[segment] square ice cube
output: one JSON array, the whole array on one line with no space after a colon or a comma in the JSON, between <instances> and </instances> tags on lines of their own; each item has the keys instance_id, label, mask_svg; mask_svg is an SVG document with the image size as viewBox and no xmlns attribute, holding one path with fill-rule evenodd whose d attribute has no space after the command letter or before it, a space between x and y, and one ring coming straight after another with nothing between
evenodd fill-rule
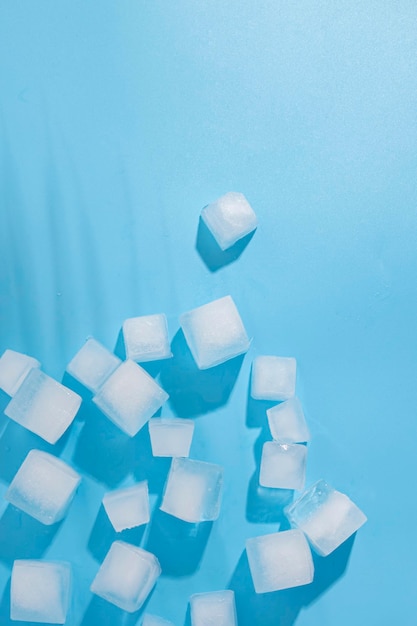
<instances>
[{"instance_id":1,"label":"square ice cube","mask_svg":"<svg viewBox=\"0 0 417 626\"><path fill-rule=\"evenodd\" d=\"M149 613L145 614L142 622L142 626L174 626L173 622L164 619L158 616L149 614L147 614Z\"/></svg>"},{"instance_id":2,"label":"square ice cube","mask_svg":"<svg viewBox=\"0 0 417 626\"><path fill-rule=\"evenodd\" d=\"M295 358L289 357L265 356L260 356L254 359L252 367L251 390L251 395L254 399L261 400L280 401L287 400L295 395L296 376L296 362Z\"/></svg>"},{"instance_id":3,"label":"square ice cube","mask_svg":"<svg viewBox=\"0 0 417 626\"><path fill-rule=\"evenodd\" d=\"M351 501L347 495L333 489L323 480L319 480L302 494L299 499L286 509L286 514L292 526L296 526L306 534L314 550L321 556L327 556L337 548L361 527L368 520L363 512Z\"/></svg>"},{"instance_id":4,"label":"square ice cube","mask_svg":"<svg viewBox=\"0 0 417 626\"><path fill-rule=\"evenodd\" d=\"M221 249L226 250L242 238L256 229L258 223L256 215L252 208L243 194L238 192L228 192L212 203L203 208L201 212L201 217L214 237Z\"/></svg>"},{"instance_id":5,"label":"square ice cube","mask_svg":"<svg viewBox=\"0 0 417 626\"><path fill-rule=\"evenodd\" d=\"M122 330L127 358L137 362L144 362L165 359L172 357L168 332L167 320L165 314L156 314L131 318L124 321Z\"/></svg>"},{"instance_id":6,"label":"square ice cube","mask_svg":"<svg viewBox=\"0 0 417 626\"><path fill-rule=\"evenodd\" d=\"M194 594L190 599L191 615L191 620L192 626L237 626L237 621L234 592L229 589L224 591L210 592L198 594Z\"/></svg>"},{"instance_id":7,"label":"square ice cube","mask_svg":"<svg viewBox=\"0 0 417 626\"><path fill-rule=\"evenodd\" d=\"M311 551L304 534L298 530L288 530L248 539L245 544L251 573L256 593L266 593L308 584L312 582L314 575L314 566Z\"/></svg>"},{"instance_id":8,"label":"square ice cube","mask_svg":"<svg viewBox=\"0 0 417 626\"><path fill-rule=\"evenodd\" d=\"M33 358L24 354L8 349L3 354L0 359L0 389L10 396L13 397L22 383L24 379L32 368L36 368L40 367L40 362Z\"/></svg>"},{"instance_id":9,"label":"square ice cube","mask_svg":"<svg viewBox=\"0 0 417 626\"><path fill-rule=\"evenodd\" d=\"M148 487L147 481L143 481L130 487L117 489L106 493L103 498L103 505L112 525L117 532L132 528L148 523L150 518Z\"/></svg>"},{"instance_id":10,"label":"square ice cube","mask_svg":"<svg viewBox=\"0 0 417 626\"><path fill-rule=\"evenodd\" d=\"M14 506L46 525L50 525L61 520L66 514L81 479L79 475L69 466L61 460L50 454L37 450L31 450L26 457L12 481L4 497Z\"/></svg>"},{"instance_id":11,"label":"square ice cube","mask_svg":"<svg viewBox=\"0 0 417 626\"><path fill-rule=\"evenodd\" d=\"M171 467L165 487L162 501L161 510L175 517L191 523L216 520L220 511L223 476L223 468L214 464L183 458L173 458Z\"/></svg>"},{"instance_id":12,"label":"square ice cube","mask_svg":"<svg viewBox=\"0 0 417 626\"><path fill-rule=\"evenodd\" d=\"M89 338L69 363L66 370L71 376L77 380L87 388L93 392L97 392L100 387L121 363L120 359L101 344L93 338Z\"/></svg>"},{"instance_id":13,"label":"square ice cube","mask_svg":"<svg viewBox=\"0 0 417 626\"><path fill-rule=\"evenodd\" d=\"M159 561L153 554L140 548L121 541L114 541L111 546L90 588L91 592L126 611L132 613L140 609L154 586L161 572Z\"/></svg>"},{"instance_id":14,"label":"square ice cube","mask_svg":"<svg viewBox=\"0 0 417 626\"><path fill-rule=\"evenodd\" d=\"M55 444L65 432L75 418L81 403L81 397L77 394L60 383L48 376L37 368L33 368L29 372L14 396L6 407L4 413L11 419L50 443Z\"/></svg>"},{"instance_id":15,"label":"square ice cube","mask_svg":"<svg viewBox=\"0 0 417 626\"><path fill-rule=\"evenodd\" d=\"M304 486L307 450L306 446L299 444L280 444L274 441L272 442L266 442L263 447L261 460L260 475L259 481L261 486L273 488L301 490Z\"/></svg>"},{"instance_id":16,"label":"square ice cube","mask_svg":"<svg viewBox=\"0 0 417 626\"><path fill-rule=\"evenodd\" d=\"M199 369L205 369L215 366L244 353L249 349L250 342L236 306L231 296L226 296L181 315L180 322L187 343Z\"/></svg>"},{"instance_id":17,"label":"square ice cube","mask_svg":"<svg viewBox=\"0 0 417 626\"><path fill-rule=\"evenodd\" d=\"M13 566L11 580L10 617L12 621L22 621L35 623L64 624L66 620L69 605L71 588L71 567L69 563L38 560L15 560Z\"/></svg>"},{"instance_id":18,"label":"square ice cube","mask_svg":"<svg viewBox=\"0 0 417 626\"><path fill-rule=\"evenodd\" d=\"M152 418L148 424L153 456L158 457L188 457L194 432L194 423L191 419L169 418Z\"/></svg>"},{"instance_id":19,"label":"square ice cube","mask_svg":"<svg viewBox=\"0 0 417 626\"><path fill-rule=\"evenodd\" d=\"M133 438L137 433L168 398L168 395L145 370L131 360L127 360L120 365L105 382L93 398L93 402L98 406L100 410L122 430Z\"/></svg>"},{"instance_id":20,"label":"square ice cube","mask_svg":"<svg viewBox=\"0 0 417 626\"><path fill-rule=\"evenodd\" d=\"M273 439L281 443L296 443L309 442L311 438L310 433L305 418L301 403L298 398L294 397L275 406L267 410L267 414L269 426Z\"/></svg>"}]
</instances>

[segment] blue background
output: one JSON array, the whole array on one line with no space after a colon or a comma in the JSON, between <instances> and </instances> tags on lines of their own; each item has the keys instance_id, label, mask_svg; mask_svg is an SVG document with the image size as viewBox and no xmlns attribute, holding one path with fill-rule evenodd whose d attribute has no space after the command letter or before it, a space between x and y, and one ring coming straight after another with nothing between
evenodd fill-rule
<instances>
[{"instance_id":1,"label":"blue background","mask_svg":"<svg viewBox=\"0 0 417 626\"><path fill-rule=\"evenodd\" d=\"M113 349L123 318L146 313L167 312L177 357L158 371L173 400L162 412L196 418L192 456L225 466L224 503L219 521L190 538L183 526L156 513L151 527L124 537L158 551L165 570L147 608L183 626L189 594L231 586L236 592L240 625L285 626L416 625L417 601L415 590L417 508L415 504L416 451L417 309L416 278L417 5L414 1L314 2L187 0L43 1L3 0L0 4L0 350L10 347L40 358L46 372L61 379L67 362L90 334ZM268 507L269 494L256 491L256 468L265 431L263 408L247 399L251 359L263 353L298 357L298 388L313 435L308 462L308 484L322 477L354 499L370 518L368 524L333 556L317 562L317 580L308 588L264 596L253 594L243 550L246 537L274 531L282 520L280 502ZM69 625L131 625L136 621L90 595L88 587L113 536L99 507L105 489L148 475L155 504L167 467L150 459L146 432L128 442L87 405L55 451L86 475L67 519L57 528L41 527L0 503L0 568L1 624L7 624L10 565L15 556L70 559L76 572ZM248 356L203 376L193 368L177 330L179 313L229 293L234 297L253 342ZM231 189L244 192L259 216L260 227L246 248L220 257L198 222L201 207ZM0 482L2 495L29 448L49 446L1 417Z\"/></svg>"}]
</instances>

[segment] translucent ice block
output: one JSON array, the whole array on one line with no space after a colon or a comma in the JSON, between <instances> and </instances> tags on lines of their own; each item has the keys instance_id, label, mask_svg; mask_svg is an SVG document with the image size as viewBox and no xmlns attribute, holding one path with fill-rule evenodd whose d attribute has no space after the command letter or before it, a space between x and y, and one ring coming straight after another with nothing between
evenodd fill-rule
<instances>
[{"instance_id":1,"label":"translucent ice block","mask_svg":"<svg viewBox=\"0 0 417 626\"><path fill-rule=\"evenodd\" d=\"M143 626L174 626L174 624L170 621L164 619L158 616L150 614L145 614L143 618L142 625Z\"/></svg>"},{"instance_id":2,"label":"translucent ice block","mask_svg":"<svg viewBox=\"0 0 417 626\"><path fill-rule=\"evenodd\" d=\"M289 530L248 539L245 544L251 573L256 593L266 593L299 586L311 583L314 575L314 567L310 548L304 534L298 530Z\"/></svg>"},{"instance_id":3,"label":"translucent ice block","mask_svg":"<svg viewBox=\"0 0 417 626\"><path fill-rule=\"evenodd\" d=\"M304 487L307 450L306 446L299 444L280 444L276 442L266 442L263 447L261 460L260 477L260 484L265 487L275 488L300 490Z\"/></svg>"},{"instance_id":4,"label":"translucent ice block","mask_svg":"<svg viewBox=\"0 0 417 626\"><path fill-rule=\"evenodd\" d=\"M27 355L11 350L6 350L0 358L0 389L10 396L13 397L21 385L23 381L31 369L40 367L39 361Z\"/></svg>"},{"instance_id":5,"label":"translucent ice block","mask_svg":"<svg viewBox=\"0 0 417 626\"><path fill-rule=\"evenodd\" d=\"M252 367L251 388L251 395L254 399L276 401L284 401L294 396L296 383L296 360L290 357L264 356L260 356L254 359Z\"/></svg>"},{"instance_id":6,"label":"translucent ice block","mask_svg":"<svg viewBox=\"0 0 417 626\"><path fill-rule=\"evenodd\" d=\"M220 591L197 594L190 597L191 614L191 620L192 626L237 626L237 621L234 592L229 589L224 591Z\"/></svg>"},{"instance_id":7,"label":"translucent ice block","mask_svg":"<svg viewBox=\"0 0 417 626\"><path fill-rule=\"evenodd\" d=\"M137 362L144 362L169 358L172 356L168 332L167 320L165 314L156 314L152 315L136 317L125 320L122 330L127 358Z\"/></svg>"},{"instance_id":8,"label":"translucent ice block","mask_svg":"<svg viewBox=\"0 0 417 626\"><path fill-rule=\"evenodd\" d=\"M87 388L93 392L97 392L100 387L121 363L120 359L101 344L93 338L89 338L69 363L66 369L68 373L81 383Z\"/></svg>"},{"instance_id":9,"label":"translucent ice block","mask_svg":"<svg viewBox=\"0 0 417 626\"><path fill-rule=\"evenodd\" d=\"M294 397L275 406L267 410L267 414L269 426L273 439L281 443L297 443L308 442L311 438L309 430L305 419L303 410L299 399Z\"/></svg>"},{"instance_id":10,"label":"translucent ice block","mask_svg":"<svg viewBox=\"0 0 417 626\"><path fill-rule=\"evenodd\" d=\"M149 430L153 456L162 457L188 457L192 440L194 429L194 423L191 419L169 418L154 418L149 421Z\"/></svg>"},{"instance_id":11,"label":"translucent ice block","mask_svg":"<svg viewBox=\"0 0 417 626\"><path fill-rule=\"evenodd\" d=\"M71 424L77 413L81 403L81 397L71 390L48 376L37 368L30 370L28 374L4 411L8 417L41 437L51 444L55 444Z\"/></svg>"},{"instance_id":12,"label":"translucent ice block","mask_svg":"<svg viewBox=\"0 0 417 626\"><path fill-rule=\"evenodd\" d=\"M64 624L66 620L70 597L71 575L71 568L68 563L37 560L16 560L13 566L11 580L10 619L14 621L22 621L35 623Z\"/></svg>"},{"instance_id":13,"label":"translucent ice block","mask_svg":"<svg viewBox=\"0 0 417 626\"><path fill-rule=\"evenodd\" d=\"M180 318L180 323L190 350L199 368L205 369L215 366L244 353L249 349L250 342L235 304L231 296L226 296L183 314Z\"/></svg>"},{"instance_id":14,"label":"translucent ice block","mask_svg":"<svg viewBox=\"0 0 417 626\"><path fill-rule=\"evenodd\" d=\"M53 455L37 450L31 450L22 464L9 487L5 497L11 504L44 524L49 525L61 520L66 514L81 479L79 475L68 465Z\"/></svg>"},{"instance_id":15,"label":"translucent ice block","mask_svg":"<svg viewBox=\"0 0 417 626\"><path fill-rule=\"evenodd\" d=\"M201 217L213 235L221 249L225 250L241 239L257 228L257 218L255 213L243 194L236 192L228 192L212 203L203 208L201 212Z\"/></svg>"},{"instance_id":16,"label":"translucent ice block","mask_svg":"<svg viewBox=\"0 0 417 626\"><path fill-rule=\"evenodd\" d=\"M131 360L127 360L121 364L105 382L93 398L93 402L122 430L130 436L133 437L162 405L168 399L168 395L145 370Z\"/></svg>"},{"instance_id":17,"label":"translucent ice block","mask_svg":"<svg viewBox=\"0 0 417 626\"><path fill-rule=\"evenodd\" d=\"M142 606L155 584L161 572L159 561L152 553L127 543L115 540L111 546L90 588L93 593L103 598L109 602L130 613L137 611Z\"/></svg>"},{"instance_id":18,"label":"translucent ice block","mask_svg":"<svg viewBox=\"0 0 417 626\"><path fill-rule=\"evenodd\" d=\"M286 508L286 513L291 525L301 529L307 536L314 550L321 556L326 556L332 552L361 527L368 520L363 512L351 501L347 495L333 489L324 480L320 480L302 494L298 500Z\"/></svg>"},{"instance_id":19,"label":"translucent ice block","mask_svg":"<svg viewBox=\"0 0 417 626\"><path fill-rule=\"evenodd\" d=\"M223 474L223 469L219 466L214 464L182 458L174 458L172 462L164 492L161 510L180 519L191 523L195 523L217 519L220 511Z\"/></svg>"},{"instance_id":20,"label":"translucent ice block","mask_svg":"<svg viewBox=\"0 0 417 626\"><path fill-rule=\"evenodd\" d=\"M136 527L148 523L150 518L148 487L147 481L144 481L130 487L114 490L105 494L103 498L103 505L110 520L116 532L120 532L124 530Z\"/></svg>"}]
</instances>

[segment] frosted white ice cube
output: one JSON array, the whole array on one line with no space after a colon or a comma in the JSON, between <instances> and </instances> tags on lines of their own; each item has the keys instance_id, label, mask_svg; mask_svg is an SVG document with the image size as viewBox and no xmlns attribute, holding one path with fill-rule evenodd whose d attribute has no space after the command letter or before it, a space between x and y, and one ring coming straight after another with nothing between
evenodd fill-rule
<instances>
[{"instance_id":1,"label":"frosted white ice cube","mask_svg":"<svg viewBox=\"0 0 417 626\"><path fill-rule=\"evenodd\" d=\"M61 460L50 454L37 450L31 450L26 457L12 481L6 493L5 497L11 504L44 524L49 525L61 520L65 516L79 484L82 479L72 468Z\"/></svg>"},{"instance_id":2,"label":"frosted white ice cube","mask_svg":"<svg viewBox=\"0 0 417 626\"><path fill-rule=\"evenodd\" d=\"M230 590L202 593L193 595L190 599L191 615L191 620L192 626L237 626L237 621L234 592Z\"/></svg>"},{"instance_id":3,"label":"frosted white ice cube","mask_svg":"<svg viewBox=\"0 0 417 626\"><path fill-rule=\"evenodd\" d=\"M304 486L307 450L306 446L299 444L280 444L274 441L272 442L266 442L263 447L261 460L260 475L259 481L261 486L273 488L301 490Z\"/></svg>"},{"instance_id":4,"label":"frosted white ice cube","mask_svg":"<svg viewBox=\"0 0 417 626\"><path fill-rule=\"evenodd\" d=\"M119 428L132 437L136 434L168 398L168 395L145 370L131 360L127 360L122 363L110 376L104 383L97 394L93 397L93 401L107 417L115 423Z\"/></svg>"},{"instance_id":5,"label":"frosted white ice cube","mask_svg":"<svg viewBox=\"0 0 417 626\"><path fill-rule=\"evenodd\" d=\"M91 592L101 597L109 602L130 613L137 611L142 606L155 584L161 572L159 561L153 554L140 548L121 541L114 541L111 546L90 588Z\"/></svg>"},{"instance_id":6,"label":"frosted white ice cube","mask_svg":"<svg viewBox=\"0 0 417 626\"><path fill-rule=\"evenodd\" d=\"M281 443L298 443L310 441L311 437L305 418L301 403L298 398L294 397L275 406L267 410L267 414L269 426L273 439Z\"/></svg>"},{"instance_id":7,"label":"frosted white ice cube","mask_svg":"<svg viewBox=\"0 0 417 626\"><path fill-rule=\"evenodd\" d=\"M40 362L34 358L24 354L8 349L3 354L0 359L0 389L10 396L13 397L31 369L40 367Z\"/></svg>"},{"instance_id":8,"label":"frosted white ice cube","mask_svg":"<svg viewBox=\"0 0 417 626\"><path fill-rule=\"evenodd\" d=\"M187 522L194 523L214 520L218 518L220 510L223 476L223 468L214 464L183 458L173 458L170 471L165 487L161 508L165 512Z\"/></svg>"},{"instance_id":9,"label":"frosted white ice cube","mask_svg":"<svg viewBox=\"0 0 417 626\"><path fill-rule=\"evenodd\" d=\"M39 560L15 560L13 566L11 580L10 617L12 621L22 621L35 623L64 624L66 620L71 590L71 567L68 563Z\"/></svg>"},{"instance_id":10,"label":"frosted white ice cube","mask_svg":"<svg viewBox=\"0 0 417 626\"><path fill-rule=\"evenodd\" d=\"M289 357L267 356L260 356L254 359L252 367L252 373L251 396L255 399L261 400L280 401L287 400L294 396L296 383L296 362L295 358Z\"/></svg>"},{"instance_id":11,"label":"frosted white ice cube","mask_svg":"<svg viewBox=\"0 0 417 626\"><path fill-rule=\"evenodd\" d=\"M312 582L314 575L314 566L309 545L303 533L298 530L289 530L248 539L245 544L251 573L256 593L266 593L308 584Z\"/></svg>"},{"instance_id":12,"label":"frosted white ice cube","mask_svg":"<svg viewBox=\"0 0 417 626\"><path fill-rule=\"evenodd\" d=\"M180 322L185 338L196 363L200 369L206 369L215 366L244 353L249 349L250 342L236 306L231 296L225 296L181 315Z\"/></svg>"},{"instance_id":13,"label":"frosted white ice cube","mask_svg":"<svg viewBox=\"0 0 417 626\"><path fill-rule=\"evenodd\" d=\"M123 324L122 330L127 358L137 362L144 362L165 359L172 357L168 332L167 320L165 314L155 314L153 315L141 316L127 319Z\"/></svg>"},{"instance_id":14,"label":"frosted white ice cube","mask_svg":"<svg viewBox=\"0 0 417 626\"><path fill-rule=\"evenodd\" d=\"M243 194L238 192L228 192L212 203L203 208L201 212L201 217L213 235L221 249L225 250L230 247L240 239L256 229L258 223L256 215L252 208Z\"/></svg>"},{"instance_id":15,"label":"frosted white ice cube","mask_svg":"<svg viewBox=\"0 0 417 626\"><path fill-rule=\"evenodd\" d=\"M152 418L148 424L153 456L160 457L188 457L193 436L194 430L194 423L191 419L169 418Z\"/></svg>"},{"instance_id":16,"label":"frosted white ice cube","mask_svg":"<svg viewBox=\"0 0 417 626\"><path fill-rule=\"evenodd\" d=\"M130 487L117 489L106 493L103 498L103 505L112 525L117 532L132 528L148 523L150 518L148 487L147 481L143 481Z\"/></svg>"},{"instance_id":17,"label":"frosted white ice cube","mask_svg":"<svg viewBox=\"0 0 417 626\"><path fill-rule=\"evenodd\" d=\"M105 381L121 363L120 359L101 344L93 338L89 338L69 363L66 370L70 375L81 383L91 391L96 392Z\"/></svg>"},{"instance_id":18,"label":"frosted white ice cube","mask_svg":"<svg viewBox=\"0 0 417 626\"><path fill-rule=\"evenodd\" d=\"M142 622L142 626L174 626L173 622L164 619L158 616L150 614L146 613L148 614L145 614Z\"/></svg>"},{"instance_id":19,"label":"frosted white ice cube","mask_svg":"<svg viewBox=\"0 0 417 626\"><path fill-rule=\"evenodd\" d=\"M307 536L314 550L321 556L326 556L332 552L352 535L367 521L367 517L350 499L347 495L333 489L323 480L319 480L302 494L299 499L286 509L286 514L291 524L302 530Z\"/></svg>"},{"instance_id":20,"label":"frosted white ice cube","mask_svg":"<svg viewBox=\"0 0 417 626\"><path fill-rule=\"evenodd\" d=\"M14 396L6 407L4 412L8 417L42 438L51 444L55 444L71 424L77 413L81 403L80 396L60 383L48 376L37 368L33 368L29 372Z\"/></svg>"}]
</instances>

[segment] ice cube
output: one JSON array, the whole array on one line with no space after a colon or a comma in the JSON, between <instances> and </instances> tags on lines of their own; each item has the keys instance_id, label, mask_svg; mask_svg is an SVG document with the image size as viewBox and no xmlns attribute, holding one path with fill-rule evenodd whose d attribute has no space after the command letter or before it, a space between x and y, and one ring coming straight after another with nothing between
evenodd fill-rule
<instances>
[{"instance_id":1,"label":"ice cube","mask_svg":"<svg viewBox=\"0 0 417 626\"><path fill-rule=\"evenodd\" d=\"M286 509L286 514L291 524L302 530L307 536L314 550L321 556L327 556L359 529L367 520L365 514L352 502L348 496L332 488L323 480L319 480L302 494L299 499Z\"/></svg>"},{"instance_id":2,"label":"ice cube","mask_svg":"<svg viewBox=\"0 0 417 626\"><path fill-rule=\"evenodd\" d=\"M11 504L44 524L49 525L61 520L66 514L81 479L79 475L69 466L61 460L48 453L37 450L31 450L26 457L12 481L6 493L5 497Z\"/></svg>"},{"instance_id":3,"label":"ice cube","mask_svg":"<svg viewBox=\"0 0 417 626\"><path fill-rule=\"evenodd\" d=\"M281 443L300 443L310 441L311 437L304 415L301 403L298 398L294 397L275 406L267 410L267 414L269 426L273 439Z\"/></svg>"},{"instance_id":4,"label":"ice cube","mask_svg":"<svg viewBox=\"0 0 417 626\"><path fill-rule=\"evenodd\" d=\"M194 523L214 520L218 518L220 510L223 475L223 468L214 464L183 458L173 458L170 471L165 487L161 508L165 512L187 522Z\"/></svg>"},{"instance_id":5,"label":"ice cube","mask_svg":"<svg viewBox=\"0 0 417 626\"><path fill-rule=\"evenodd\" d=\"M304 488L307 450L306 446L299 444L280 444L274 441L272 442L266 442L263 447L261 460L260 475L259 481L261 486L274 488L300 490Z\"/></svg>"},{"instance_id":6,"label":"ice cube","mask_svg":"<svg viewBox=\"0 0 417 626\"><path fill-rule=\"evenodd\" d=\"M161 572L159 561L152 553L122 541L114 541L111 546L90 588L91 592L101 597L109 602L130 613L137 611L143 604L153 588Z\"/></svg>"},{"instance_id":7,"label":"ice cube","mask_svg":"<svg viewBox=\"0 0 417 626\"><path fill-rule=\"evenodd\" d=\"M142 626L174 626L173 622L164 619L158 616L149 614L147 614L149 613L145 614L142 622Z\"/></svg>"},{"instance_id":8,"label":"ice cube","mask_svg":"<svg viewBox=\"0 0 417 626\"><path fill-rule=\"evenodd\" d=\"M149 431L153 456L160 457L188 457L192 440L194 429L194 423L191 419L169 418L154 418L149 421Z\"/></svg>"},{"instance_id":9,"label":"ice cube","mask_svg":"<svg viewBox=\"0 0 417 626\"><path fill-rule=\"evenodd\" d=\"M249 349L250 342L235 304L231 296L226 296L181 315L180 322L185 338L199 369L205 369L215 366L244 353Z\"/></svg>"},{"instance_id":10,"label":"ice cube","mask_svg":"<svg viewBox=\"0 0 417 626\"><path fill-rule=\"evenodd\" d=\"M33 368L29 372L14 396L6 407L4 412L8 417L42 438L51 444L55 444L64 433L73 421L81 403L81 399L79 395L48 376L37 368Z\"/></svg>"},{"instance_id":11,"label":"ice cube","mask_svg":"<svg viewBox=\"0 0 417 626\"><path fill-rule=\"evenodd\" d=\"M0 358L0 389L10 396L13 397L21 385L23 381L31 369L40 367L40 362L34 358L21 353L7 349Z\"/></svg>"},{"instance_id":12,"label":"ice cube","mask_svg":"<svg viewBox=\"0 0 417 626\"><path fill-rule=\"evenodd\" d=\"M168 331L167 320L165 314L155 314L151 315L130 318L124 321L122 330L127 358L137 362L144 362L165 359L172 357L170 346Z\"/></svg>"},{"instance_id":13,"label":"ice cube","mask_svg":"<svg viewBox=\"0 0 417 626\"><path fill-rule=\"evenodd\" d=\"M190 599L191 615L191 620L192 626L237 626L237 621L234 592L230 590L221 591L202 593L193 595Z\"/></svg>"},{"instance_id":14,"label":"ice cube","mask_svg":"<svg viewBox=\"0 0 417 626\"><path fill-rule=\"evenodd\" d=\"M100 387L121 363L120 359L101 344L93 338L89 338L69 363L66 370L71 376L77 380L87 388L93 392L97 392Z\"/></svg>"},{"instance_id":15,"label":"ice cube","mask_svg":"<svg viewBox=\"0 0 417 626\"><path fill-rule=\"evenodd\" d=\"M70 599L71 587L71 567L69 563L39 560L15 560L13 566L11 580L10 617L12 621L22 621L34 623L65 624Z\"/></svg>"},{"instance_id":16,"label":"ice cube","mask_svg":"<svg viewBox=\"0 0 417 626\"><path fill-rule=\"evenodd\" d=\"M148 523L150 518L148 488L148 484L146 480L130 487L117 489L106 493L103 498L103 505L112 525L117 532L132 528Z\"/></svg>"},{"instance_id":17,"label":"ice cube","mask_svg":"<svg viewBox=\"0 0 417 626\"><path fill-rule=\"evenodd\" d=\"M314 566L310 548L304 534L298 530L288 530L248 539L245 544L251 573L256 593L266 593L308 584L312 582L314 575Z\"/></svg>"},{"instance_id":18,"label":"ice cube","mask_svg":"<svg viewBox=\"0 0 417 626\"><path fill-rule=\"evenodd\" d=\"M255 213L245 197L242 193L234 192L228 192L212 203L203 208L201 212L201 217L214 237L221 249L226 250L242 238L257 228L257 218Z\"/></svg>"},{"instance_id":19,"label":"ice cube","mask_svg":"<svg viewBox=\"0 0 417 626\"><path fill-rule=\"evenodd\" d=\"M252 371L251 395L254 399L261 400L280 401L287 400L295 395L296 377L296 360L291 357L265 356L259 356L253 360Z\"/></svg>"},{"instance_id":20,"label":"ice cube","mask_svg":"<svg viewBox=\"0 0 417 626\"><path fill-rule=\"evenodd\" d=\"M119 428L133 438L137 433L168 398L168 395L145 370L131 360L127 360L122 363L105 382L92 400L107 417L115 423Z\"/></svg>"}]
</instances>

